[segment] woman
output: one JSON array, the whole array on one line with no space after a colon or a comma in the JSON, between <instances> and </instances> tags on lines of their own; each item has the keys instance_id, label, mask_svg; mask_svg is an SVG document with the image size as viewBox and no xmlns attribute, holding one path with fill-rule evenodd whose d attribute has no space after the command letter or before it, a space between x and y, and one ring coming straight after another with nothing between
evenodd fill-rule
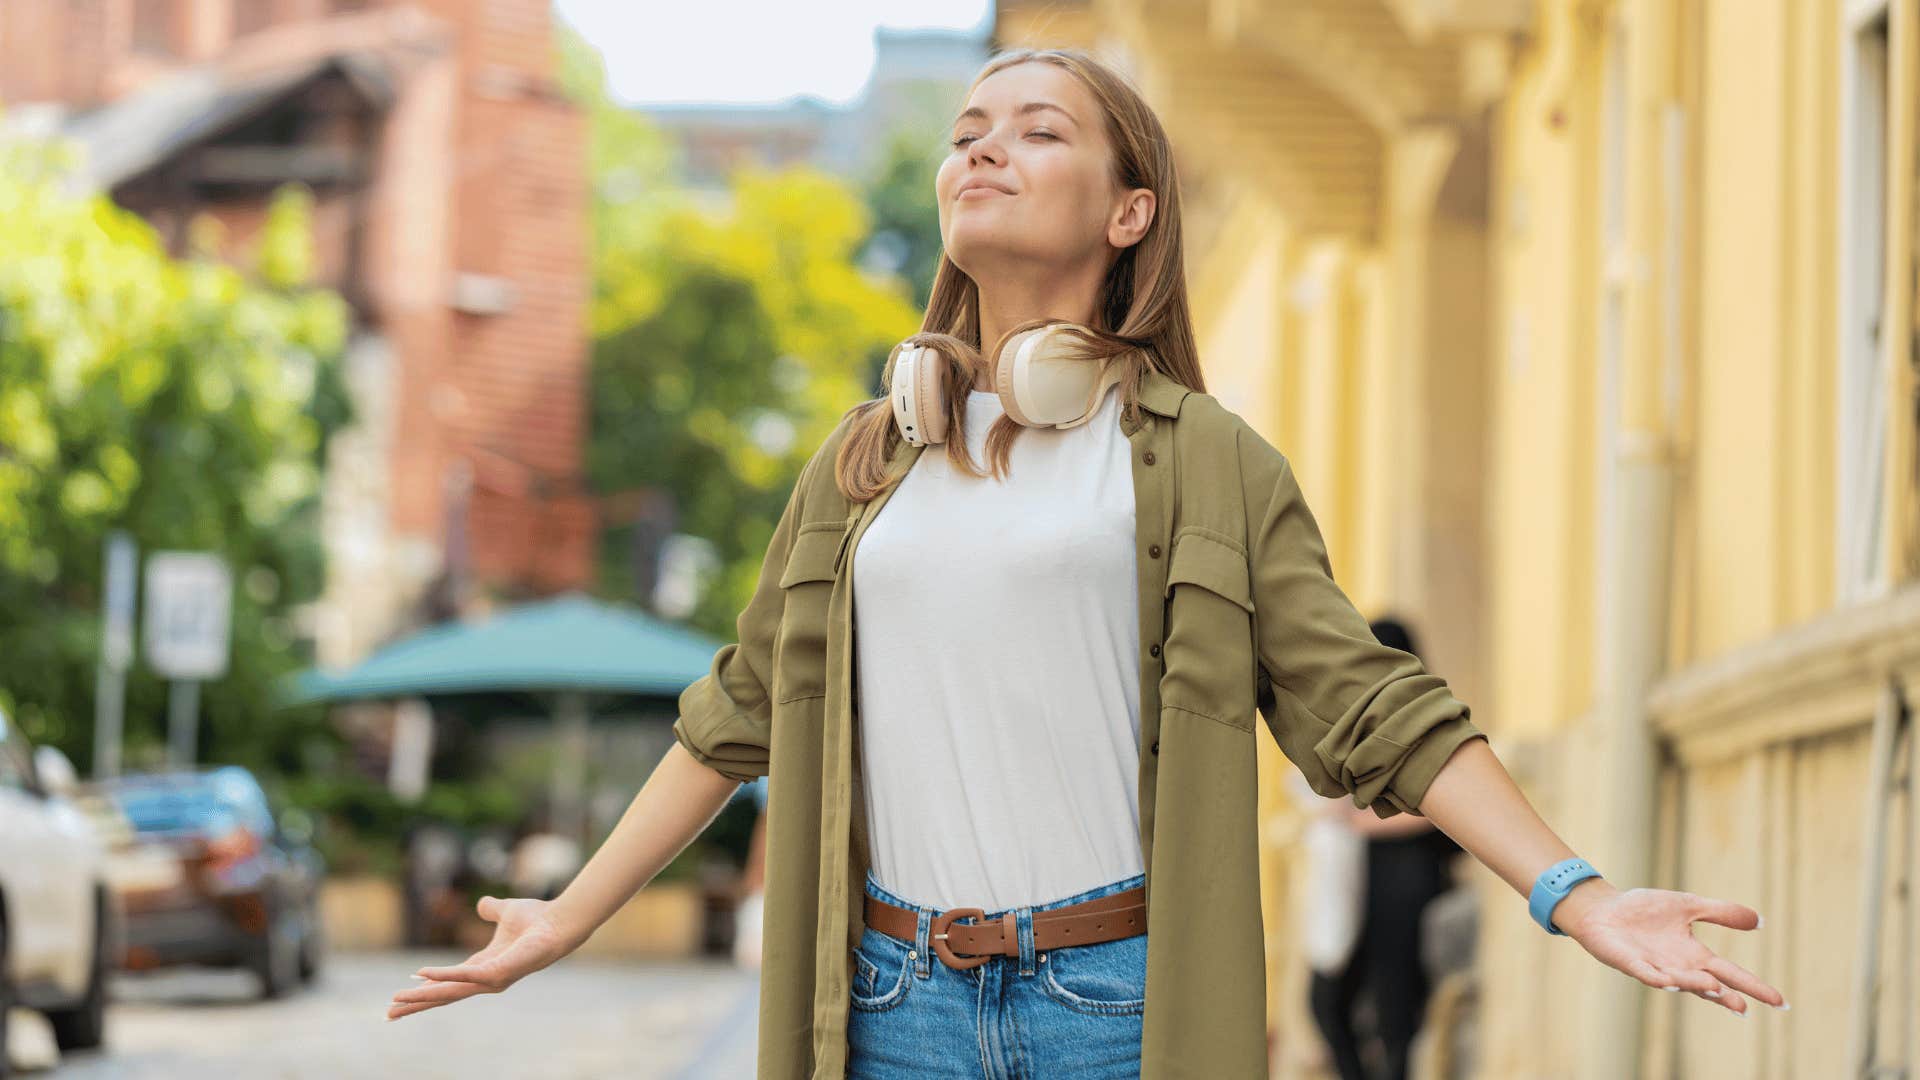
<instances>
[{"instance_id":1,"label":"woman","mask_svg":"<svg viewBox=\"0 0 1920 1080\"><path fill-rule=\"evenodd\" d=\"M482 898L478 913L498 924L494 941L461 965L423 968L390 1006L390 1019L506 988L573 950L710 821L738 783L771 775L759 1056L759 1076L1264 1076L1266 1028L1256 829L1255 714L1319 793L1347 795L1381 815L1423 813L1536 905L1540 925L1648 985L1711 996L1740 1013L1749 994L1779 1007L1779 992L1692 939L1694 918L1751 930L1759 915L1743 905L1569 875L1570 849L1537 817L1446 685L1407 654L1379 644L1332 579L1319 533L1286 459L1203 390L1183 284L1178 184L1162 126L1125 80L1076 50L1014 51L993 57L970 89L935 184L945 252L919 339L950 354L934 370L952 440L934 455L892 410L903 349L887 368L889 394L852 408L803 469L732 643L681 697L677 741L598 852L556 900ZM1079 324L1122 380L1081 425L1022 431L987 378L1012 332L1047 318Z\"/></svg>"}]
</instances>

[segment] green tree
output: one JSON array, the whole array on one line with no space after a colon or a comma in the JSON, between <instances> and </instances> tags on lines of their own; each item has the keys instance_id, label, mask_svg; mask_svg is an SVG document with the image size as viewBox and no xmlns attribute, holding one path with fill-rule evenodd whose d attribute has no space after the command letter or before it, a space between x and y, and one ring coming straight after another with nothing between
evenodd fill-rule
<instances>
[{"instance_id":1,"label":"green tree","mask_svg":"<svg viewBox=\"0 0 1920 1080\"><path fill-rule=\"evenodd\" d=\"M143 550L186 549L218 552L235 571L231 672L202 691L201 758L291 768L306 737L324 738L318 710L280 712L273 706L273 680L302 663L289 612L319 592L323 568L315 514L326 438L351 412L337 366L348 321L345 305L331 293L304 287L309 196L290 188L275 199L251 274L201 256L173 260L148 224L102 197L68 194L54 153L18 145L0 148L0 230L8 249L0 264L0 703L34 740L62 746L84 769L91 758L94 670L99 651L103 544L109 530L126 529ZM138 661L127 679L128 760L164 742L166 687Z\"/></svg>"},{"instance_id":2,"label":"green tree","mask_svg":"<svg viewBox=\"0 0 1920 1080\"><path fill-rule=\"evenodd\" d=\"M865 249L874 260L893 265L910 284L912 303L917 310L925 311L942 248L937 204L934 197L935 177L946 151L942 121L931 109L923 110L926 120L902 126L886 137L886 148L863 193L871 214L871 228Z\"/></svg>"},{"instance_id":3,"label":"green tree","mask_svg":"<svg viewBox=\"0 0 1920 1080\"><path fill-rule=\"evenodd\" d=\"M706 590L693 622L730 639L734 617L750 593L774 523L802 464L849 406L878 392L877 365L896 341L917 329L919 317L906 282L894 277L874 278L856 264L872 223L860 195L841 180L813 169L741 170L724 199L713 200L678 184L670 143L640 114L608 101L599 57L573 33L562 29L561 77L591 118L595 235L589 473L596 488L608 493L644 487L670 492L679 509L678 530L711 540L724 566L717 586ZM609 568L602 588L620 593L620 574Z\"/></svg>"}]
</instances>

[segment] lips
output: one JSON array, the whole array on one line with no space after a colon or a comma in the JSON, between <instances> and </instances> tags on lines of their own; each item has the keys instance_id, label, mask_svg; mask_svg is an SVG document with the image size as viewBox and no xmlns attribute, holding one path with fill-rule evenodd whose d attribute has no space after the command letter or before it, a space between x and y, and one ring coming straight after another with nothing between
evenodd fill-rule
<instances>
[{"instance_id":1,"label":"lips","mask_svg":"<svg viewBox=\"0 0 1920 1080\"><path fill-rule=\"evenodd\" d=\"M970 197L984 197L990 194L1007 195L1013 194L1010 190L987 181L975 180L964 184L956 194L955 199L964 199Z\"/></svg>"}]
</instances>

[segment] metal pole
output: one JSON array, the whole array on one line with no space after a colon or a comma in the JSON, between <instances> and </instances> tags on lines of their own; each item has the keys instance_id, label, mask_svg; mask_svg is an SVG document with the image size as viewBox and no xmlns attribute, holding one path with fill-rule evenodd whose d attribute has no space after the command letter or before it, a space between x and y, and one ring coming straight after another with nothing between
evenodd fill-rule
<instances>
[{"instance_id":1,"label":"metal pole","mask_svg":"<svg viewBox=\"0 0 1920 1080\"><path fill-rule=\"evenodd\" d=\"M96 682L96 723L92 773L97 780L119 776L124 722L124 672L103 660L97 667Z\"/></svg>"},{"instance_id":2,"label":"metal pole","mask_svg":"<svg viewBox=\"0 0 1920 1080\"><path fill-rule=\"evenodd\" d=\"M560 693L556 701L554 762L552 790L554 813L553 829L557 833L584 843L583 831L585 822L584 794L586 766L589 749L589 717L584 694L577 690Z\"/></svg>"},{"instance_id":3,"label":"metal pole","mask_svg":"<svg viewBox=\"0 0 1920 1080\"><path fill-rule=\"evenodd\" d=\"M132 631L137 560L137 547L129 533L116 529L107 536L103 573L102 641L96 680L96 723L92 771L96 779L115 777L120 772L124 717L125 672L132 659Z\"/></svg>"},{"instance_id":4,"label":"metal pole","mask_svg":"<svg viewBox=\"0 0 1920 1080\"><path fill-rule=\"evenodd\" d=\"M195 757L195 742L200 683L196 680L180 679L170 683L169 705L170 762L178 768L193 765Z\"/></svg>"}]
</instances>

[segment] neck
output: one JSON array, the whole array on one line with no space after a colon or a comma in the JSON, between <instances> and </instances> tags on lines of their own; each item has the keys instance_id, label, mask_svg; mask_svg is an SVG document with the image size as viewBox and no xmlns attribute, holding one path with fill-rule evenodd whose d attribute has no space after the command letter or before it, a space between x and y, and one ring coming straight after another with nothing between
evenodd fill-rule
<instances>
[{"instance_id":1,"label":"neck","mask_svg":"<svg viewBox=\"0 0 1920 1080\"><path fill-rule=\"evenodd\" d=\"M1062 275L1055 279L1010 282L1002 278L980 283L978 303L981 336L980 347L984 356L1009 328L1037 318L1060 318L1082 325L1092 325L1099 285L1099 278ZM992 391L990 362L987 369L978 374L974 389Z\"/></svg>"}]
</instances>

